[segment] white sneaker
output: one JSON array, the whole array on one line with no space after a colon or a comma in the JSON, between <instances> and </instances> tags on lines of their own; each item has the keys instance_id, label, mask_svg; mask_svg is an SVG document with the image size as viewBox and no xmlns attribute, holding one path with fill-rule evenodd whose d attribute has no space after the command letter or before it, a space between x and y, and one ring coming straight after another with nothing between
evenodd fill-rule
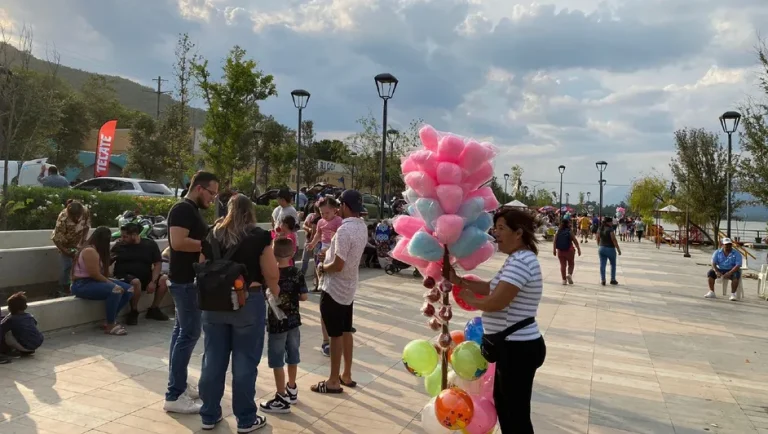
<instances>
[{"instance_id":1,"label":"white sneaker","mask_svg":"<svg viewBox=\"0 0 768 434\"><path fill-rule=\"evenodd\" d=\"M298 386L297 384L295 388L292 388L286 384L286 390L288 398L290 404L293 405L297 404L298 400Z\"/></svg>"},{"instance_id":2,"label":"white sneaker","mask_svg":"<svg viewBox=\"0 0 768 434\"><path fill-rule=\"evenodd\" d=\"M736 295L732 293L729 298L730 301L737 301Z\"/></svg>"},{"instance_id":3,"label":"white sneaker","mask_svg":"<svg viewBox=\"0 0 768 434\"><path fill-rule=\"evenodd\" d=\"M195 400L200 398L198 387L192 384L188 384L185 392L190 399Z\"/></svg>"},{"instance_id":4,"label":"white sneaker","mask_svg":"<svg viewBox=\"0 0 768 434\"><path fill-rule=\"evenodd\" d=\"M574 283L573 280L572 275L568 275L567 278L567 282L572 285Z\"/></svg>"},{"instance_id":5,"label":"white sneaker","mask_svg":"<svg viewBox=\"0 0 768 434\"><path fill-rule=\"evenodd\" d=\"M249 427L242 428L238 427L237 430L238 433L250 433L265 427L267 424L267 418L262 416L258 415L256 417L256 421Z\"/></svg>"},{"instance_id":6,"label":"white sneaker","mask_svg":"<svg viewBox=\"0 0 768 434\"><path fill-rule=\"evenodd\" d=\"M568 284L567 280L563 280L562 282L562 286L563 284L564 286Z\"/></svg>"},{"instance_id":7,"label":"white sneaker","mask_svg":"<svg viewBox=\"0 0 768 434\"><path fill-rule=\"evenodd\" d=\"M705 298L717 298L715 293L713 291L709 291L705 296Z\"/></svg>"},{"instance_id":8,"label":"white sneaker","mask_svg":"<svg viewBox=\"0 0 768 434\"><path fill-rule=\"evenodd\" d=\"M188 414L199 414L202 404L194 401L187 394L183 394L175 401L165 401L163 409L167 412L175 413Z\"/></svg>"}]
</instances>

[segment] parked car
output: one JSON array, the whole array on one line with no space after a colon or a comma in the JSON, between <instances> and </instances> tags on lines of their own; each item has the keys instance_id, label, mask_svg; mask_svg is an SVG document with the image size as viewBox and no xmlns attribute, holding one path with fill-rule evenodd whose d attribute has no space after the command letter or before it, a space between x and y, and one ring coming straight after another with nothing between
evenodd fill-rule
<instances>
[{"instance_id":1,"label":"parked car","mask_svg":"<svg viewBox=\"0 0 768 434\"><path fill-rule=\"evenodd\" d=\"M380 205L380 201L378 196L376 196L369 194L363 194L363 200L364 204L370 206L374 206L378 210ZM392 217L392 211L390 205L385 202L384 207L383 218L387 218Z\"/></svg>"},{"instance_id":2,"label":"parked car","mask_svg":"<svg viewBox=\"0 0 768 434\"><path fill-rule=\"evenodd\" d=\"M106 193L112 193L137 196L170 197L174 197L174 192L165 185L155 181L139 179L114 177L100 177L85 181L74 186L75 189L90 191L96 191Z\"/></svg>"},{"instance_id":3,"label":"parked car","mask_svg":"<svg viewBox=\"0 0 768 434\"><path fill-rule=\"evenodd\" d=\"M43 158L41 159L31 160L22 162L20 161L8 161L8 179L9 185L30 186L41 186L37 179L40 174L42 165L46 167L46 169L52 165L47 164L47 158ZM2 179L5 168L4 161L0 161L0 183L2 183Z\"/></svg>"}]
</instances>

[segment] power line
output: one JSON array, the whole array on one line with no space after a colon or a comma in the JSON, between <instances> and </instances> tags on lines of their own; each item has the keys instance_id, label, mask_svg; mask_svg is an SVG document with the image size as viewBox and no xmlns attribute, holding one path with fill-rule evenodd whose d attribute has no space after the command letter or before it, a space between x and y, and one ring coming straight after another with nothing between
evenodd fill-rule
<instances>
[{"instance_id":1,"label":"power line","mask_svg":"<svg viewBox=\"0 0 768 434\"><path fill-rule=\"evenodd\" d=\"M164 94L168 94L172 92L168 91L162 91L162 83L169 81L164 79L160 76L155 79L151 80L157 82L157 89L154 91L150 91L144 90L147 92L151 92L157 95L156 117L159 121L160 115L160 110L161 96Z\"/></svg>"}]
</instances>

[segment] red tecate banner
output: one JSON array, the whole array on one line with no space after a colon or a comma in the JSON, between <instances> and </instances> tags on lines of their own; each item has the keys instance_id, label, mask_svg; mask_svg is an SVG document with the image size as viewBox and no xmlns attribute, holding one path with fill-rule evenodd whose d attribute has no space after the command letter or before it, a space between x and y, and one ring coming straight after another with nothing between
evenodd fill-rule
<instances>
[{"instance_id":1,"label":"red tecate banner","mask_svg":"<svg viewBox=\"0 0 768 434\"><path fill-rule=\"evenodd\" d=\"M117 120L110 120L103 124L99 131L97 142L96 157L94 167L94 177L98 177L107 176L109 172L109 166L116 129L117 124Z\"/></svg>"}]
</instances>

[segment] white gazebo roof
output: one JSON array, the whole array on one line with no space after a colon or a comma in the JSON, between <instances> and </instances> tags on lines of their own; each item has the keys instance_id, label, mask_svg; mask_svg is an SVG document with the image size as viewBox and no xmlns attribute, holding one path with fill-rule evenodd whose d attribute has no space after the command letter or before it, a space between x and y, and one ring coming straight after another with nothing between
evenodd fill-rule
<instances>
[{"instance_id":1,"label":"white gazebo roof","mask_svg":"<svg viewBox=\"0 0 768 434\"><path fill-rule=\"evenodd\" d=\"M678 213L682 212L681 210L673 205L669 205L665 207L658 210L659 212Z\"/></svg>"},{"instance_id":2,"label":"white gazebo roof","mask_svg":"<svg viewBox=\"0 0 768 434\"><path fill-rule=\"evenodd\" d=\"M513 201L507 203L503 206L511 207L522 208L527 208L529 207L525 204L517 200L513 200Z\"/></svg>"}]
</instances>

